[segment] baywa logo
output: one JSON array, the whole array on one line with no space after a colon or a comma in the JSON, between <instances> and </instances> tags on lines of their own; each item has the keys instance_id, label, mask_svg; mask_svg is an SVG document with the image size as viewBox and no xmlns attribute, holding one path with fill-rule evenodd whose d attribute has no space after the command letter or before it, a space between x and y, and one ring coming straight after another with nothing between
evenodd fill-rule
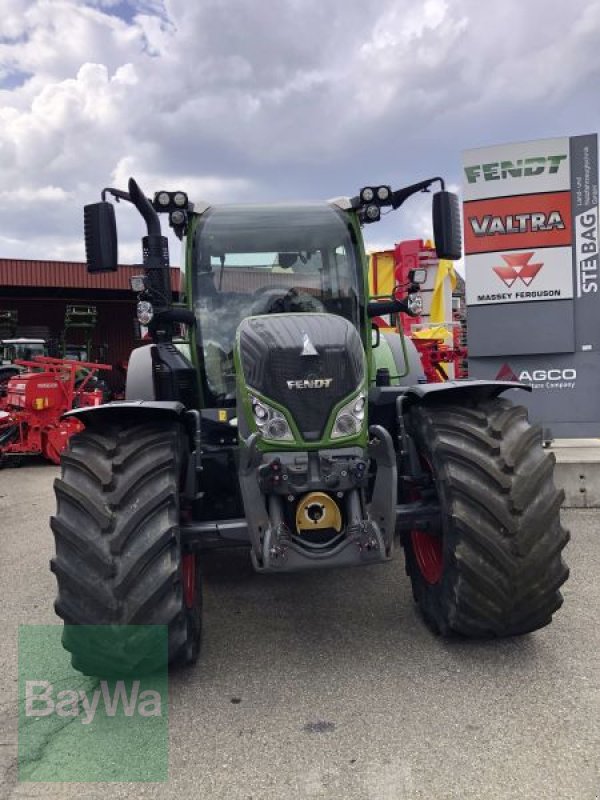
<instances>
[{"instance_id":1,"label":"baywa logo","mask_svg":"<svg viewBox=\"0 0 600 800\"><path fill-rule=\"evenodd\" d=\"M118 680L112 685L106 680L100 681L100 687L89 693L78 689L70 688L58 690L50 681L42 680L26 681L25 706L25 716L37 718L45 717L55 714L62 718L77 717L83 725L88 725L94 721L101 699L105 717L116 717L119 712L127 717L132 717L136 714L145 718L162 715L162 700L159 692L153 689L140 690L140 680L134 680L128 688L124 680Z\"/></svg>"},{"instance_id":2,"label":"baywa logo","mask_svg":"<svg viewBox=\"0 0 600 800\"><path fill-rule=\"evenodd\" d=\"M577 373L575 368L552 368L548 369L538 368L523 368L517 373L508 363L504 363L496 375L496 380L505 381L516 381L530 384L533 389L539 389L562 390L575 388Z\"/></svg>"},{"instance_id":3,"label":"baywa logo","mask_svg":"<svg viewBox=\"0 0 600 800\"><path fill-rule=\"evenodd\" d=\"M134 626L36 626L23 625L19 630L19 701L18 780L32 782L164 781L168 779L169 747L168 714L168 630L166 625ZM106 675L105 654L113 651L132 652L132 668L123 670L123 677ZM134 649L142 641L151 645L155 659L154 670L134 669L135 660ZM87 656L86 671L98 677L81 675L72 665L69 652L63 647L63 641L76 652ZM98 657L93 656L100 642L105 646Z\"/></svg>"},{"instance_id":4,"label":"baywa logo","mask_svg":"<svg viewBox=\"0 0 600 800\"><path fill-rule=\"evenodd\" d=\"M521 281L525 286L529 286L538 273L543 268L543 263L529 263L534 254L533 252L516 254L505 254L500 257L507 263L503 266L494 266L493 270L506 286L511 288L516 281Z\"/></svg>"}]
</instances>

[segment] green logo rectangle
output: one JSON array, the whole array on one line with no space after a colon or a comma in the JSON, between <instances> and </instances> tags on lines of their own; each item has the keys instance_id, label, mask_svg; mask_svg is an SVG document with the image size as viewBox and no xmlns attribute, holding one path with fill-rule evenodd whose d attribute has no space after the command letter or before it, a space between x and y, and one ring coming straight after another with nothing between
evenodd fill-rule
<instances>
[{"instance_id":1,"label":"green logo rectangle","mask_svg":"<svg viewBox=\"0 0 600 800\"><path fill-rule=\"evenodd\" d=\"M168 643L166 626L26 626L19 629L19 780L41 782L167 781L168 776L168 678L167 663ZM165 655L156 659L165 666L151 674L144 674L133 666L127 675L102 677L106 671L102 664L96 669L87 665L86 671L95 671L98 677L84 675L72 667L70 654L62 646L63 634L70 648L81 654L87 652L87 643L94 642L89 652L97 652L99 636L106 641L106 664L110 663L111 647L128 648L134 656L135 641L150 634L157 652Z\"/></svg>"}]
</instances>

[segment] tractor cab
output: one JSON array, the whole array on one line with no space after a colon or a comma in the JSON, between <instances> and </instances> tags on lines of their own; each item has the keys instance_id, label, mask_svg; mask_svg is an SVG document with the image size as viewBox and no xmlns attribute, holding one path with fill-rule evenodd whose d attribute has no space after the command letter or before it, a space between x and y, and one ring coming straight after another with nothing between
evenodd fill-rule
<instances>
[{"instance_id":1,"label":"tractor cab","mask_svg":"<svg viewBox=\"0 0 600 800\"><path fill-rule=\"evenodd\" d=\"M42 339L15 338L0 340L0 366L7 366L14 363L17 360L30 360L36 356L46 354L46 342Z\"/></svg>"},{"instance_id":2,"label":"tractor cab","mask_svg":"<svg viewBox=\"0 0 600 800\"><path fill-rule=\"evenodd\" d=\"M346 214L333 206L317 203L308 205L219 206L211 208L198 218L192 229L190 262L192 303L196 319L196 338L206 405L233 406L236 398L235 343L238 326L245 318L279 314L334 314L342 317L359 331L364 330L364 274L356 234Z\"/></svg>"}]
</instances>

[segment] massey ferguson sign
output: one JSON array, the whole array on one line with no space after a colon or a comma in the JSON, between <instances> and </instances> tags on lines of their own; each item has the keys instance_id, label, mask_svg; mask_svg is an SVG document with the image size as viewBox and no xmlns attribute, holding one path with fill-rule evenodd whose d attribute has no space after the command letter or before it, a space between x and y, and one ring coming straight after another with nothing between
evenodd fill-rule
<instances>
[{"instance_id":1,"label":"massey ferguson sign","mask_svg":"<svg viewBox=\"0 0 600 800\"><path fill-rule=\"evenodd\" d=\"M525 250L514 250L474 254L468 257L469 262L468 279L466 283L466 297L468 305L508 303L520 303L530 301L569 299L573 298L573 284L571 270L571 247L554 247Z\"/></svg>"}]
</instances>

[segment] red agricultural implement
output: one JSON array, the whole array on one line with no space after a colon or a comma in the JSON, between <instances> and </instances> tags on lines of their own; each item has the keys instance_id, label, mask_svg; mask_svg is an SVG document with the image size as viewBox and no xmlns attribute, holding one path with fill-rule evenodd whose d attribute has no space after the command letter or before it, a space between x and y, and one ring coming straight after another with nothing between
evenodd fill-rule
<instances>
[{"instance_id":1,"label":"red agricultural implement","mask_svg":"<svg viewBox=\"0 0 600 800\"><path fill-rule=\"evenodd\" d=\"M111 370L110 365L87 362L81 362L40 356L31 361L17 360L16 364L28 370L11 378L8 383L5 397L1 399L0 422L0 465L11 459L19 461L22 456L40 455L57 464L71 436L83 429L83 425L75 419L62 419L64 412L77 407L101 405L104 399L102 389L95 388L96 374L99 370Z\"/></svg>"}]
</instances>

